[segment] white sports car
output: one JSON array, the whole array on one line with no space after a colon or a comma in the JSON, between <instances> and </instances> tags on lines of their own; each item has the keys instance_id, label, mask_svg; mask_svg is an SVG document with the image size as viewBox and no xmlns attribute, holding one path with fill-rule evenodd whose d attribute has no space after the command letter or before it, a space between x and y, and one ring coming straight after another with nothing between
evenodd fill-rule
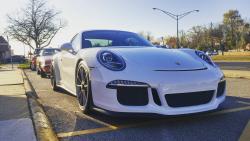
<instances>
[{"instance_id":1,"label":"white sports car","mask_svg":"<svg viewBox=\"0 0 250 141\"><path fill-rule=\"evenodd\" d=\"M212 61L207 55L200 51L189 49L173 49L159 48L154 46L146 40L134 33L124 31L106 30L92 30L80 32L74 36L70 43L66 43L61 46L62 51L53 57L51 82L54 90L56 90L60 87L77 96L80 107L84 113L89 112L93 107L113 112L130 113L153 113L167 115L175 115L193 113L211 110L215 109L224 101L226 92L225 90L226 84L223 73Z\"/></svg>"}]
</instances>

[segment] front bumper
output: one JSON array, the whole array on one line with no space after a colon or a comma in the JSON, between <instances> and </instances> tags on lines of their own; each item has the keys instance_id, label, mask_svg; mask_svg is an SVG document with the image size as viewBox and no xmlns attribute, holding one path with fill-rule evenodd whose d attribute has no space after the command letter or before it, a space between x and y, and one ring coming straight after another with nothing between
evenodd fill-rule
<instances>
[{"instance_id":1,"label":"front bumper","mask_svg":"<svg viewBox=\"0 0 250 141\"><path fill-rule=\"evenodd\" d=\"M50 74L50 65L44 65L46 66L41 66L42 71L46 73L46 74Z\"/></svg>"},{"instance_id":2,"label":"front bumper","mask_svg":"<svg viewBox=\"0 0 250 141\"><path fill-rule=\"evenodd\" d=\"M194 113L207 111L215 109L225 100L226 91L225 88L221 88L221 83L225 83L225 80L220 80L222 75L220 71L216 72L207 70L196 71L178 72L155 72L150 75L147 73L137 73L141 75L126 74L124 75L119 75L119 72L116 74L109 75L97 69L91 71L91 76L96 76L91 78L92 90L93 101L96 106L107 110L116 112L135 113L151 113L167 115L174 115ZM122 86L115 88L107 88L107 84L112 81L117 79L122 80L129 80L144 83L149 86L145 88L139 87L141 89L134 89L137 88L132 85L133 89L129 86L124 87ZM192 93L194 98L193 97L194 102L190 102L191 98L190 99ZM208 96L207 92L211 93ZM173 97L169 98L168 96ZM220 94L216 93L220 92Z\"/></svg>"}]
</instances>

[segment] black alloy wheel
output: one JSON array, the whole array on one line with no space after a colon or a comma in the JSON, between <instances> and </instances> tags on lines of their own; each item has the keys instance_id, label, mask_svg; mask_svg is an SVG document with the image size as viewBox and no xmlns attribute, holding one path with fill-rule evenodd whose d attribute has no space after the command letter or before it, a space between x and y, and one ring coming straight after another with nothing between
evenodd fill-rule
<instances>
[{"instance_id":1,"label":"black alloy wheel","mask_svg":"<svg viewBox=\"0 0 250 141\"><path fill-rule=\"evenodd\" d=\"M41 78L46 78L47 76L47 75L41 68L40 72Z\"/></svg>"},{"instance_id":2,"label":"black alloy wheel","mask_svg":"<svg viewBox=\"0 0 250 141\"><path fill-rule=\"evenodd\" d=\"M78 66L78 68L76 72L76 92L79 103L79 106L81 110L85 113L91 112L90 111L92 104L92 99L90 85L89 76L83 64L83 63L80 62Z\"/></svg>"},{"instance_id":3,"label":"black alloy wheel","mask_svg":"<svg viewBox=\"0 0 250 141\"><path fill-rule=\"evenodd\" d=\"M50 77L52 89L55 91L59 91L60 88L56 85L56 77L55 72L52 66L51 67L51 72Z\"/></svg>"}]
</instances>

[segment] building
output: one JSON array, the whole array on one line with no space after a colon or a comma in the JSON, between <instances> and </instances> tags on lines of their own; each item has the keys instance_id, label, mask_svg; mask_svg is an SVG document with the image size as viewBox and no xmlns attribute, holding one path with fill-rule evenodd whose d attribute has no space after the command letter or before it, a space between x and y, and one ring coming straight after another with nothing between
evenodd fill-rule
<instances>
[{"instance_id":1,"label":"building","mask_svg":"<svg viewBox=\"0 0 250 141\"><path fill-rule=\"evenodd\" d=\"M3 62L5 62L6 59L11 57L11 48L6 40L1 36L0 37L0 63Z\"/></svg>"}]
</instances>

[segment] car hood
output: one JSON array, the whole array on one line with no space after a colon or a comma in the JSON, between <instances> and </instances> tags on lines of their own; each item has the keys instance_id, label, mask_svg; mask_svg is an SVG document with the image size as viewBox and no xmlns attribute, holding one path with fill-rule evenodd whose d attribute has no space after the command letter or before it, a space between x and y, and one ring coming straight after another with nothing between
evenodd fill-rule
<instances>
[{"instance_id":1,"label":"car hood","mask_svg":"<svg viewBox=\"0 0 250 141\"><path fill-rule=\"evenodd\" d=\"M123 57L126 62L132 64L137 65L135 66L146 68L152 70L160 71L189 70L194 70L205 69L206 67L200 60L196 59L189 54L180 50L181 49L167 49L152 47L146 47L124 48L120 47L122 48L110 48L109 50Z\"/></svg>"}]
</instances>

